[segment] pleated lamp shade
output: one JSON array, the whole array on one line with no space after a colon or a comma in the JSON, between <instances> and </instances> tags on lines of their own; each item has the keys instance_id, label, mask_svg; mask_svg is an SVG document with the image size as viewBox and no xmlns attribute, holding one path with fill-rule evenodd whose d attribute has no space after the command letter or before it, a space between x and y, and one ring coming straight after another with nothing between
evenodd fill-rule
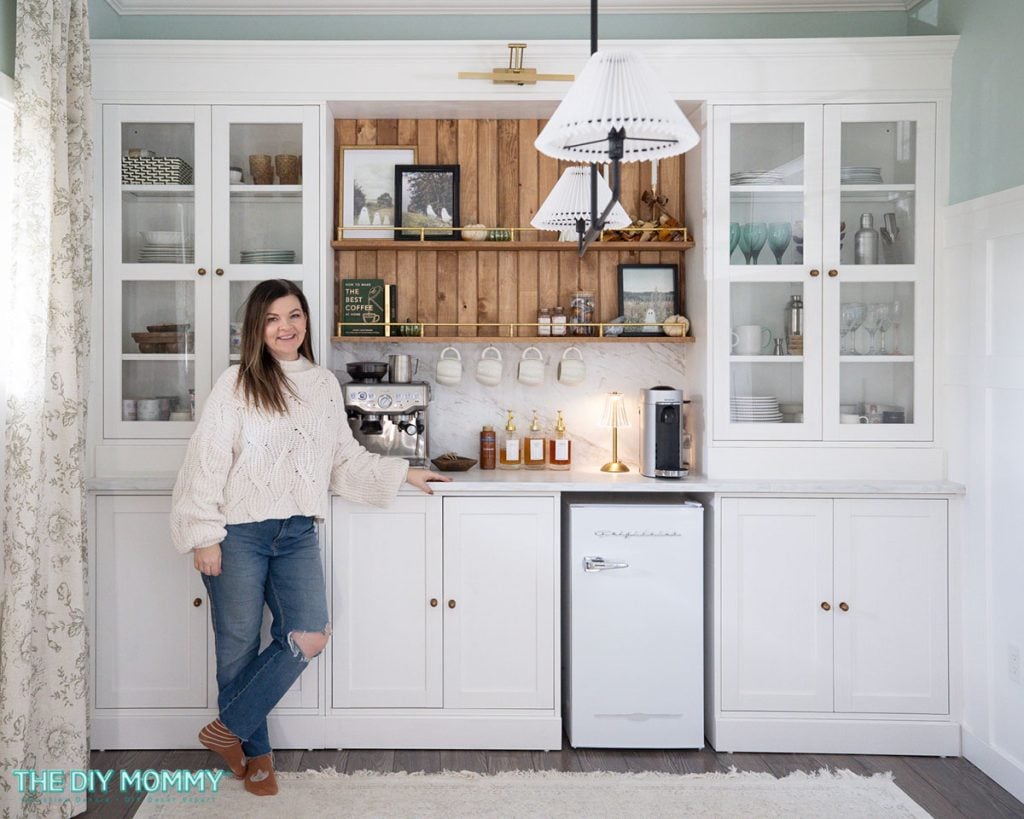
<instances>
[{"instance_id":1,"label":"pleated lamp shade","mask_svg":"<svg viewBox=\"0 0 1024 819\"><path fill-rule=\"evenodd\" d=\"M630 50L612 50L593 53L581 73L535 141L535 147L544 155L568 161L602 163L609 161L607 136L612 128L624 128L626 137L622 162L656 159L682 154L699 143L699 137L679 107L663 87L659 78L638 52Z\"/></svg>"},{"instance_id":2,"label":"pleated lamp shade","mask_svg":"<svg viewBox=\"0 0 1024 819\"><path fill-rule=\"evenodd\" d=\"M578 220L582 218L589 229L591 219L590 166L574 166L566 169L531 221L532 226L539 229L558 230L575 229ZM621 205L616 202L604 227L615 229L629 226L632 220ZM597 173L597 196L598 214L603 213L612 195L610 188L602 175Z\"/></svg>"},{"instance_id":3,"label":"pleated lamp shade","mask_svg":"<svg viewBox=\"0 0 1024 819\"><path fill-rule=\"evenodd\" d=\"M613 392L606 395L605 403L600 426L605 427L621 428L631 426L626 410L625 401L625 396L618 392Z\"/></svg>"}]
</instances>

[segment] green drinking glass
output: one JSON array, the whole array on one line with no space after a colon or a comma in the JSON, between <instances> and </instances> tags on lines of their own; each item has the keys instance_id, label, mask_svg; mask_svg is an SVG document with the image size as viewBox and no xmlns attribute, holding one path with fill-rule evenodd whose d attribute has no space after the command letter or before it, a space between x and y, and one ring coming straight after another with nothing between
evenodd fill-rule
<instances>
[{"instance_id":1,"label":"green drinking glass","mask_svg":"<svg viewBox=\"0 0 1024 819\"><path fill-rule=\"evenodd\" d=\"M777 265L781 265L783 256L790 243L792 236L792 228L790 222L773 222L768 224L767 244L775 257Z\"/></svg>"},{"instance_id":2,"label":"green drinking glass","mask_svg":"<svg viewBox=\"0 0 1024 819\"><path fill-rule=\"evenodd\" d=\"M758 257L767 240L768 234L768 225L764 222L745 223L741 229L740 247L742 251L745 243L747 249L743 253L748 256L748 264L758 264Z\"/></svg>"},{"instance_id":3,"label":"green drinking glass","mask_svg":"<svg viewBox=\"0 0 1024 819\"><path fill-rule=\"evenodd\" d=\"M730 250L729 254L730 260L738 245L740 240L740 224L737 222L730 222L729 231L729 238Z\"/></svg>"}]
</instances>

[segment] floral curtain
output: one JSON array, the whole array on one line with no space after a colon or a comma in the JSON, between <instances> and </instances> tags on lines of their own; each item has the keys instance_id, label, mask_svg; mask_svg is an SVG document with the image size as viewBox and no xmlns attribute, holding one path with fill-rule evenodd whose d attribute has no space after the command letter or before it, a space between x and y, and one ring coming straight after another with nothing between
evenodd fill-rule
<instances>
[{"instance_id":1,"label":"floral curtain","mask_svg":"<svg viewBox=\"0 0 1024 819\"><path fill-rule=\"evenodd\" d=\"M4 443L5 480L2 526L4 559L0 622L0 816L73 816L87 807L68 795L21 794L13 770L88 769L88 648L85 618L86 554L84 487L85 420L90 336L92 166L90 75L87 0L18 0L16 16L13 247L9 292L3 295L4 329L0 357L7 397Z\"/></svg>"}]
</instances>

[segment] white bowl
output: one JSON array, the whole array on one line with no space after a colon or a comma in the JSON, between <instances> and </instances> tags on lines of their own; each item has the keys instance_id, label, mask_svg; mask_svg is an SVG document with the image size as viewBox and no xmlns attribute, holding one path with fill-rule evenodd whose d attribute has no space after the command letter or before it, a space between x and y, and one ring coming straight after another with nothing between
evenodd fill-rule
<instances>
[{"instance_id":1,"label":"white bowl","mask_svg":"<svg viewBox=\"0 0 1024 819\"><path fill-rule=\"evenodd\" d=\"M141 235L147 244L158 245L178 245L182 244L184 237L183 233L179 231L140 231Z\"/></svg>"}]
</instances>

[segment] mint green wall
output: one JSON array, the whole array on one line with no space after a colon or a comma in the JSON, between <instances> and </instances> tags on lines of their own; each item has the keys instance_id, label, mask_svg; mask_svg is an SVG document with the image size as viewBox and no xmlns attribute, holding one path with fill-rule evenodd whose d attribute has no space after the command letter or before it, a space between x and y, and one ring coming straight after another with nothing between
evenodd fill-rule
<instances>
[{"instance_id":1,"label":"mint green wall","mask_svg":"<svg viewBox=\"0 0 1024 819\"><path fill-rule=\"evenodd\" d=\"M118 16L105 0L89 0L90 27L93 38L186 39L510 39L566 39L590 37L588 15L545 15L375 16L349 15L327 16ZM612 38L728 38L840 36L889 36L906 34L906 14L901 12L857 13L603 15L600 19L600 36Z\"/></svg>"},{"instance_id":2,"label":"mint green wall","mask_svg":"<svg viewBox=\"0 0 1024 819\"><path fill-rule=\"evenodd\" d=\"M15 30L16 0L0 0L0 72L12 77L14 73Z\"/></svg>"}]
</instances>

